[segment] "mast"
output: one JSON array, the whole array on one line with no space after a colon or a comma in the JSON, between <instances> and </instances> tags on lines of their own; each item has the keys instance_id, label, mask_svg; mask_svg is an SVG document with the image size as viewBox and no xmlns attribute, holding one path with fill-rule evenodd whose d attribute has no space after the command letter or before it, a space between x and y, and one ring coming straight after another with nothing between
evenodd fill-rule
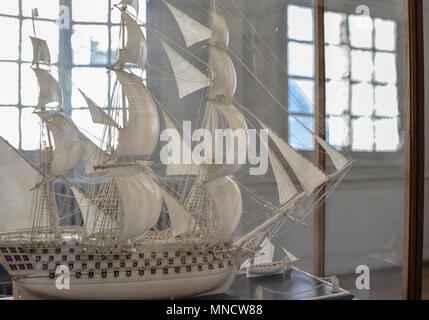
<instances>
[{"instance_id":1,"label":"mast","mask_svg":"<svg viewBox=\"0 0 429 320\"><path fill-rule=\"evenodd\" d=\"M122 99L123 119L123 126L124 128L127 124L127 118L126 97L124 89L122 87ZM123 17L123 15L121 15L121 26L122 44L122 48L125 48L125 21ZM127 5L125 4L124 3L121 9L124 13L126 11ZM124 64L122 64L118 67L123 71L124 69Z\"/></svg>"},{"instance_id":2,"label":"mast","mask_svg":"<svg viewBox=\"0 0 429 320\"><path fill-rule=\"evenodd\" d=\"M36 74L39 83L40 89L39 103L38 106L43 113L46 109L44 103L50 100L56 100L58 89L60 93L62 92L57 82L56 85L59 87L55 87L55 81L53 81L55 93L50 88L45 91L51 93L45 101L43 90L45 90L50 83L48 70L40 69L40 62L46 63L49 68L50 66L50 56L49 49L45 41L36 37L35 19L38 15L38 9L34 8L32 11L32 21L34 38L31 38L33 45L33 62L36 66L33 70ZM48 217L51 228L57 241L60 237L60 232L58 212L55 196L55 189L53 180L50 180L42 187L47 201ZM46 180L50 174L52 160L53 146L51 138L51 132L47 125L46 127L48 146L46 150L46 157L43 158L44 162L43 169L43 180Z\"/></svg>"}]
</instances>

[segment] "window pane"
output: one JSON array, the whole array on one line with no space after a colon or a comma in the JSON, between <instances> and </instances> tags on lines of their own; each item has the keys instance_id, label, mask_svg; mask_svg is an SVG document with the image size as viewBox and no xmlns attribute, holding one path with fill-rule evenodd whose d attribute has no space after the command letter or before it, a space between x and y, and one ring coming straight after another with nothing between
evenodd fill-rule
<instances>
[{"instance_id":1,"label":"window pane","mask_svg":"<svg viewBox=\"0 0 429 320\"><path fill-rule=\"evenodd\" d=\"M396 63L395 54L389 53L377 52L375 55L375 80L379 82L396 83Z\"/></svg>"},{"instance_id":2,"label":"window pane","mask_svg":"<svg viewBox=\"0 0 429 320\"><path fill-rule=\"evenodd\" d=\"M84 0L72 0L72 16L74 21L97 22L107 22L109 9L108 6L108 1L102 0L90 0L92 1Z\"/></svg>"},{"instance_id":3,"label":"window pane","mask_svg":"<svg viewBox=\"0 0 429 320\"><path fill-rule=\"evenodd\" d=\"M349 60L349 48L345 46L336 46L328 45L325 46L326 54L325 60L326 68L326 75L328 79L333 79L337 80L349 77L348 76L350 67Z\"/></svg>"},{"instance_id":4,"label":"window pane","mask_svg":"<svg viewBox=\"0 0 429 320\"><path fill-rule=\"evenodd\" d=\"M3 30L0 33L0 41L3 45L1 46L0 55L0 59L9 60L17 60L19 57L19 20L12 18L0 17L0 30Z\"/></svg>"},{"instance_id":5,"label":"window pane","mask_svg":"<svg viewBox=\"0 0 429 320\"><path fill-rule=\"evenodd\" d=\"M370 118L360 118L352 120L352 151L372 151L374 143L374 132L372 122Z\"/></svg>"},{"instance_id":6,"label":"window pane","mask_svg":"<svg viewBox=\"0 0 429 320\"><path fill-rule=\"evenodd\" d=\"M37 37L41 38L47 41L48 46L50 51L51 59L51 63L55 63L58 62L59 42L59 30L57 24L53 22L45 21L36 21L36 33ZM33 50L31 41L29 37L34 35L33 30L31 19L27 19L23 21L22 48L22 59L25 61L31 62L33 58Z\"/></svg>"},{"instance_id":7,"label":"window pane","mask_svg":"<svg viewBox=\"0 0 429 320\"><path fill-rule=\"evenodd\" d=\"M359 116L368 116L372 115L374 108L374 91L372 85L366 83L362 83L357 85L352 85L352 115Z\"/></svg>"},{"instance_id":8,"label":"window pane","mask_svg":"<svg viewBox=\"0 0 429 320\"><path fill-rule=\"evenodd\" d=\"M18 128L19 120L19 109L16 107L0 107L0 135L16 148L20 147L19 146L19 126Z\"/></svg>"},{"instance_id":9,"label":"window pane","mask_svg":"<svg viewBox=\"0 0 429 320\"><path fill-rule=\"evenodd\" d=\"M72 72L73 83L74 85L72 95L72 104L73 108L87 107L85 100L77 89L78 88L85 92L85 94L101 107L107 105L108 97L108 76L106 68L74 68ZM95 82L97 85L93 86Z\"/></svg>"},{"instance_id":10,"label":"window pane","mask_svg":"<svg viewBox=\"0 0 429 320\"><path fill-rule=\"evenodd\" d=\"M388 50L393 51L396 47L396 24L394 21L378 19L375 19L375 45L376 49L383 50Z\"/></svg>"},{"instance_id":11,"label":"window pane","mask_svg":"<svg viewBox=\"0 0 429 320\"><path fill-rule=\"evenodd\" d=\"M314 46L309 44L305 44L294 42L289 42L288 49L288 65L289 75L303 76L312 77L314 76Z\"/></svg>"},{"instance_id":12,"label":"window pane","mask_svg":"<svg viewBox=\"0 0 429 320\"><path fill-rule=\"evenodd\" d=\"M21 65L21 94L22 104L25 106L36 106L38 102L39 87L38 86L37 79L35 74L31 68L30 64L26 63Z\"/></svg>"},{"instance_id":13,"label":"window pane","mask_svg":"<svg viewBox=\"0 0 429 320\"><path fill-rule=\"evenodd\" d=\"M0 62L0 89L1 87L0 96L0 104L18 104L18 63L12 63Z\"/></svg>"},{"instance_id":14,"label":"window pane","mask_svg":"<svg viewBox=\"0 0 429 320\"><path fill-rule=\"evenodd\" d=\"M372 53L367 51L356 50L352 50L351 55L351 76L353 80L360 81L371 81L372 79L373 70Z\"/></svg>"},{"instance_id":15,"label":"window pane","mask_svg":"<svg viewBox=\"0 0 429 320\"><path fill-rule=\"evenodd\" d=\"M100 64L104 65L108 63L108 30L107 26L87 25L75 25L72 39L73 61L76 64L88 65L89 64Z\"/></svg>"},{"instance_id":16,"label":"window pane","mask_svg":"<svg viewBox=\"0 0 429 320\"><path fill-rule=\"evenodd\" d=\"M348 122L349 118L348 116L338 117L329 117L327 127L326 133L328 142L335 147L344 147L349 145L349 126Z\"/></svg>"},{"instance_id":17,"label":"window pane","mask_svg":"<svg viewBox=\"0 0 429 320\"><path fill-rule=\"evenodd\" d=\"M341 115L348 109L349 103L349 81L345 80L339 81L328 81L326 85L326 107L328 115Z\"/></svg>"},{"instance_id":18,"label":"window pane","mask_svg":"<svg viewBox=\"0 0 429 320\"><path fill-rule=\"evenodd\" d=\"M19 13L19 0L10 0L6 1L0 1L0 14L18 15Z\"/></svg>"},{"instance_id":19,"label":"window pane","mask_svg":"<svg viewBox=\"0 0 429 320\"><path fill-rule=\"evenodd\" d=\"M314 122L312 117L300 116L295 117L289 117L289 144L293 147L298 150L313 150L314 146L313 138L311 134L305 127L309 128L310 130L314 130Z\"/></svg>"},{"instance_id":20,"label":"window pane","mask_svg":"<svg viewBox=\"0 0 429 320\"><path fill-rule=\"evenodd\" d=\"M289 111L295 113L305 113L312 114L314 107L314 81L306 80L289 80Z\"/></svg>"},{"instance_id":21,"label":"window pane","mask_svg":"<svg viewBox=\"0 0 429 320\"><path fill-rule=\"evenodd\" d=\"M398 107L398 100L397 87L394 85L388 85L384 86L375 86L375 107L376 115L379 116L394 117L399 115Z\"/></svg>"},{"instance_id":22,"label":"window pane","mask_svg":"<svg viewBox=\"0 0 429 320\"><path fill-rule=\"evenodd\" d=\"M33 111L35 110L32 108L25 108L22 110L21 121L22 145L22 150L35 150L39 148L40 142L40 119Z\"/></svg>"},{"instance_id":23,"label":"window pane","mask_svg":"<svg viewBox=\"0 0 429 320\"><path fill-rule=\"evenodd\" d=\"M398 126L398 118L392 119L384 119L375 121L375 137L376 151L394 151L398 150L399 143Z\"/></svg>"},{"instance_id":24,"label":"window pane","mask_svg":"<svg viewBox=\"0 0 429 320\"><path fill-rule=\"evenodd\" d=\"M28 17L32 17L32 8L38 8L39 18L52 19L58 19L59 15L59 0L22 0L22 8L23 16ZM36 22L36 29L39 23L40 22Z\"/></svg>"},{"instance_id":25,"label":"window pane","mask_svg":"<svg viewBox=\"0 0 429 320\"><path fill-rule=\"evenodd\" d=\"M288 14L287 18L288 28L288 36L290 39L306 41L313 41L313 30L312 26L313 24L313 20L312 9L297 6L290 5L288 8Z\"/></svg>"},{"instance_id":26,"label":"window pane","mask_svg":"<svg viewBox=\"0 0 429 320\"><path fill-rule=\"evenodd\" d=\"M351 47L364 48L372 48L372 33L373 23L371 18L363 15L350 15L349 18L350 40Z\"/></svg>"},{"instance_id":27,"label":"window pane","mask_svg":"<svg viewBox=\"0 0 429 320\"><path fill-rule=\"evenodd\" d=\"M343 36L342 27L344 22L345 16L344 14L332 13L333 12L328 12L326 13L325 14L325 43L338 45L339 44L340 44Z\"/></svg>"},{"instance_id":28,"label":"window pane","mask_svg":"<svg viewBox=\"0 0 429 320\"><path fill-rule=\"evenodd\" d=\"M112 27L111 28L111 40L112 62L111 60L112 63L116 61L119 55L119 43L120 27L118 26L114 26Z\"/></svg>"}]
</instances>

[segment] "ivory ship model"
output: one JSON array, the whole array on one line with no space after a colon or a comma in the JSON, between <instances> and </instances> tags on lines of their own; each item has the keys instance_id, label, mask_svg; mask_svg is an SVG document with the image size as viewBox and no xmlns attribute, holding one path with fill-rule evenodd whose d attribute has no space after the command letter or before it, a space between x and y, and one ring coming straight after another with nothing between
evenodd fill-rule
<instances>
[{"instance_id":1,"label":"ivory ship model","mask_svg":"<svg viewBox=\"0 0 429 320\"><path fill-rule=\"evenodd\" d=\"M41 135L38 161L31 161L4 139L0 138L0 262L15 281L17 294L24 299L164 299L223 293L229 288L244 261L256 255L266 239L271 239L286 221L303 224L303 217L294 213L314 194L315 190L331 181L341 180L353 163L333 147L310 131L332 160L334 172L324 172L304 157L266 124L250 112L234 98L237 82L236 70L229 47L229 31L226 23L216 6L210 10L211 28L205 26L169 3L163 2L172 15L185 40L183 51L192 46L207 46L210 55L203 73L174 49L171 41L154 30L160 36L163 49L169 58L181 98L203 89L204 117L200 127L213 130L221 126L247 131L249 123L268 130L270 140L284 159L280 159L269 145L265 144L278 190L278 204L272 204L233 177L242 165L186 164L168 164L164 173L156 171L151 156L159 142L161 124L179 133L170 113L150 91L141 77L147 61L147 43L141 27L137 21L138 1L122 0L114 10L121 10L121 43L116 63L106 68L116 77L110 105L104 110L82 91L94 123L105 125L102 144L98 145L91 141L62 110L62 91L51 71L50 53L45 40L32 36L34 58L32 64L40 89L39 100L34 112L40 117ZM56 198L54 180L61 180L71 188L84 221L82 226L62 226L60 220L61 210ZM243 216L243 191L266 211L266 220L238 237L236 230ZM58 290L56 269L61 265L69 268L70 288ZM168 213L169 227L165 231L155 228L162 211ZM282 161L287 162L295 178L291 178ZM182 142L182 149L191 147Z\"/></svg>"}]
</instances>

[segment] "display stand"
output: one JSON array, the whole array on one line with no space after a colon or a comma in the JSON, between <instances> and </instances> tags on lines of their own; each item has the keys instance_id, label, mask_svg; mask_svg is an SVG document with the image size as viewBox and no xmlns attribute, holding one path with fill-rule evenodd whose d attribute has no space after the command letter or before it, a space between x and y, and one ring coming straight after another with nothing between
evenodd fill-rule
<instances>
[{"instance_id":1,"label":"display stand","mask_svg":"<svg viewBox=\"0 0 429 320\"><path fill-rule=\"evenodd\" d=\"M284 271L282 274L277 274L251 278L247 278L245 273L238 274L231 287L226 293L218 295L213 295L198 297L195 300L340 300L350 300L355 297L345 290L340 288L334 288L330 282L315 277L294 267L292 269Z\"/></svg>"}]
</instances>

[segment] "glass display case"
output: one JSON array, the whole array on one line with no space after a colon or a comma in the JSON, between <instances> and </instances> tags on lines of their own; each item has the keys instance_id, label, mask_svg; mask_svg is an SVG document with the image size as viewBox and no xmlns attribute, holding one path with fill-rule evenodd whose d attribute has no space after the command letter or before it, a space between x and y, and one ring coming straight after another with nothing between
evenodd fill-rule
<instances>
[{"instance_id":1,"label":"glass display case","mask_svg":"<svg viewBox=\"0 0 429 320\"><path fill-rule=\"evenodd\" d=\"M204 280L226 269L243 278L250 274L271 277L293 267L304 275L311 274L328 283L339 279L339 286L359 299L395 299L414 298L404 293L410 284L410 257L419 252L408 242L415 235L408 224L417 223L423 198L411 196L420 191L413 158L421 149L413 148L418 132L413 116L417 113L412 68L419 39L411 37L416 1L398 0L133 0L9 0L0 2L0 29L9 31L0 33L0 135L7 151L15 149L43 173L35 188L45 186L46 202L58 211L58 218L51 213L28 222L30 241L37 229L58 240L64 232L77 234L73 250L93 249L98 264L86 272L80 260L67 263L74 268L74 282L82 277L108 279L136 277L138 283L153 274L161 279L189 273L204 274ZM39 68L41 53L32 46L31 36L45 40L50 54L49 68L62 93L57 107L40 104L44 94L53 101L52 85L43 93L43 81L30 69ZM57 138L60 130L36 112L49 110L70 120L67 135ZM235 277L223 279L228 285L205 289L203 279L183 296L226 292ZM0 269L0 287L9 281L6 270L16 276L26 272L14 269L5 261L5 270ZM0 215L0 244L8 240L7 215ZM220 132L220 149L217 130L241 129L245 139ZM51 278L53 259L46 264L34 262ZM145 252L158 241L169 248L159 252ZM178 164L174 147L165 148L177 136L180 144ZM97 259L104 249L112 258L111 264ZM57 150L63 152L61 159L68 167L54 163ZM278 300L291 294L274 288ZM89 154L85 144L103 155ZM191 163L183 163L188 148ZM8 283L0 294L10 294ZM210 138L196 129L206 129ZM42 166L43 153L49 161ZM66 142L72 136L77 137L73 143ZM53 253L65 248L49 248ZM138 171L124 172L129 166ZM23 250L34 250L30 243ZM155 298L166 298L161 291ZM116 269L115 260L122 260Z\"/></svg>"}]
</instances>

